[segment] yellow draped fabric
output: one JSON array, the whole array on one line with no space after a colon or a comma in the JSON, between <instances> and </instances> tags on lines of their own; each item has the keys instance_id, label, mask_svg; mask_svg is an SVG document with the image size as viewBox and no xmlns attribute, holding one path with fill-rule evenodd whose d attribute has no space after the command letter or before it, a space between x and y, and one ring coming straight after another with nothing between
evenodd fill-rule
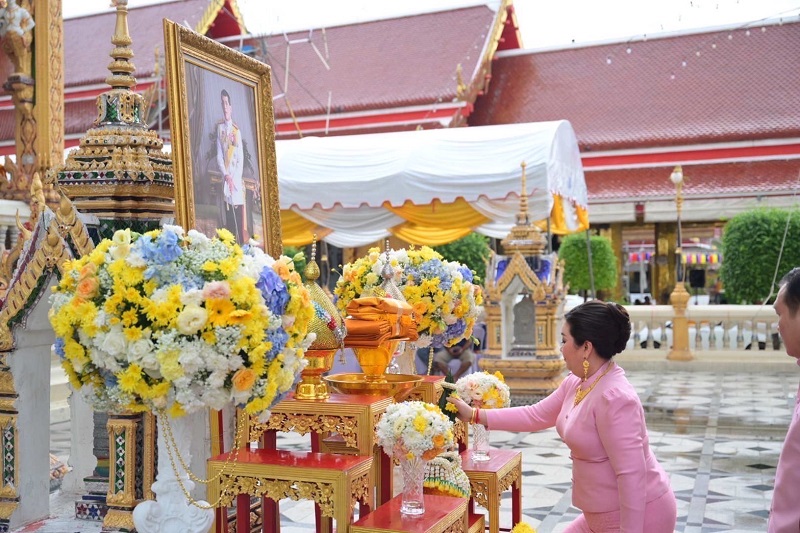
<instances>
[{"instance_id":1,"label":"yellow draped fabric","mask_svg":"<svg viewBox=\"0 0 800 533\"><path fill-rule=\"evenodd\" d=\"M586 209L578 205L574 206L578 220L578 227L570 230L570 225L566 222L566 217L563 206L564 199L559 194L553 194L554 203L551 212L551 232L555 234L562 235L583 231L589 228L588 213Z\"/></svg>"},{"instance_id":2,"label":"yellow draped fabric","mask_svg":"<svg viewBox=\"0 0 800 533\"><path fill-rule=\"evenodd\" d=\"M408 243L419 245L437 246L448 243L461 238L471 233L472 228L462 228L449 230L409 224L404 224L388 229L391 233L400 239Z\"/></svg>"},{"instance_id":3,"label":"yellow draped fabric","mask_svg":"<svg viewBox=\"0 0 800 533\"><path fill-rule=\"evenodd\" d=\"M408 202L399 207L383 204L383 208L403 218L405 222L388 229L393 235L406 242L414 244L434 246L448 243L468 235L476 228L491 221L461 198L451 203L442 203L437 200L427 205L418 205ZM284 246L303 246L311 243L315 232L319 240L329 233L330 229L319 226L292 210L281 210L281 217L283 241ZM567 221L562 197L555 194L550 219L550 228L552 233L562 235L586 230L589 226L588 213L586 207L574 206L578 226L571 229ZM547 224L546 220L540 220L535 223L542 231L546 230Z\"/></svg>"},{"instance_id":4,"label":"yellow draped fabric","mask_svg":"<svg viewBox=\"0 0 800 533\"><path fill-rule=\"evenodd\" d=\"M385 203L382 207L408 221L389 229L392 234L406 242L422 245L428 245L433 246L447 243L467 235L476 227L489 222L488 218L481 214L462 198L458 198L453 203L443 203L436 201L427 205L416 205L407 201L403 206L395 207Z\"/></svg>"},{"instance_id":5,"label":"yellow draped fabric","mask_svg":"<svg viewBox=\"0 0 800 533\"><path fill-rule=\"evenodd\" d=\"M314 233L319 241L332 230L320 227L313 222L304 218L293 211L289 210L281 210L281 222L282 242L283 246L304 246L313 242Z\"/></svg>"},{"instance_id":6,"label":"yellow draped fabric","mask_svg":"<svg viewBox=\"0 0 800 533\"><path fill-rule=\"evenodd\" d=\"M481 214L462 198L457 198L454 202L445 204L436 200L432 203L427 205L416 205L408 201L402 207L394 207L386 203L382 206L387 210L401 217L410 223L419 226L426 226L443 229L457 229L477 227L490 221L487 217Z\"/></svg>"}]
</instances>

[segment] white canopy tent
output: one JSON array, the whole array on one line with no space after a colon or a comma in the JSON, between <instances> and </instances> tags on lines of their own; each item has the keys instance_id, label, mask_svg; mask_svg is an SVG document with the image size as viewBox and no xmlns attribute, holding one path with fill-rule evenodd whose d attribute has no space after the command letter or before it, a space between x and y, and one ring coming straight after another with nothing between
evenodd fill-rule
<instances>
[{"instance_id":1,"label":"white canopy tent","mask_svg":"<svg viewBox=\"0 0 800 533\"><path fill-rule=\"evenodd\" d=\"M276 142L280 200L285 245L309 242L311 232L319 232L327 242L340 247L362 246L375 242L391 234L417 244L436 244L476 231L492 237L504 237L513 225L518 211L522 170L520 164L525 161L530 211L533 220L551 219L553 232L569 233L586 228L587 192L576 137L568 121L427 130L350 136L314 137ZM431 242L422 242L426 235Z\"/></svg>"},{"instance_id":2,"label":"white canopy tent","mask_svg":"<svg viewBox=\"0 0 800 533\"><path fill-rule=\"evenodd\" d=\"M313 234L338 247L356 247L375 243L392 234L414 244L443 244L474 231L495 238L505 238L513 225L518 211L522 171L520 164L525 161L529 212L535 221L550 218L552 231L560 235L588 229L587 193L577 141L570 123L566 121L547 122L428 130L347 136L313 137L276 142L283 243L287 245L304 245L311 242ZM165 144L164 150L171 153L171 145Z\"/></svg>"}]
</instances>

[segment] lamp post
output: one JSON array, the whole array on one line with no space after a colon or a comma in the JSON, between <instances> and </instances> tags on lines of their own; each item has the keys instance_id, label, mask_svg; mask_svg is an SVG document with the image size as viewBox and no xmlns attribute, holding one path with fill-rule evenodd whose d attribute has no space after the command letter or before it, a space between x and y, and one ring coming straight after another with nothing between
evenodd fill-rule
<instances>
[{"instance_id":1,"label":"lamp post","mask_svg":"<svg viewBox=\"0 0 800 533\"><path fill-rule=\"evenodd\" d=\"M674 314L673 321L673 345L666 359L681 361L689 361L693 359L689 346L689 338L688 321L686 313L688 303L691 295L686 291L684 283L684 269L682 257L682 246L681 215L683 199L682 192L684 177L681 166L677 165L670 176L670 180L675 185L676 193L677 229L676 266L676 281L674 289L670 296L670 302L673 307Z\"/></svg>"}]
</instances>

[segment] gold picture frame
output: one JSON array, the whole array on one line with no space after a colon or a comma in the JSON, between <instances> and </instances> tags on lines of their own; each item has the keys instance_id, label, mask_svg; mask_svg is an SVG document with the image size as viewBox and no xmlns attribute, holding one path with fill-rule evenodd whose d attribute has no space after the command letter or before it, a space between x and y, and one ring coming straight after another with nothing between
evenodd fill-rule
<instances>
[{"instance_id":1,"label":"gold picture frame","mask_svg":"<svg viewBox=\"0 0 800 533\"><path fill-rule=\"evenodd\" d=\"M256 60L165 18L163 22L175 188L176 222L187 229L195 228L212 237L218 227L227 227L236 237L239 244L255 236L263 243L265 251L276 258L282 252L270 67Z\"/></svg>"}]
</instances>

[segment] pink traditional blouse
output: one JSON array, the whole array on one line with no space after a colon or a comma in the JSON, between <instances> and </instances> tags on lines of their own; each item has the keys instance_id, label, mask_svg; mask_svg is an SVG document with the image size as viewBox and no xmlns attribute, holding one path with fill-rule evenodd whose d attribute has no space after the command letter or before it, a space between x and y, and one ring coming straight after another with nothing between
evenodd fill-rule
<instances>
[{"instance_id":1,"label":"pink traditional blouse","mask_svg":"<svg viewBox=\"0 0 800 533\"><path fill-rule=\"evenodd\" d=\"M768 529L768 533L800 533L800 388L798 390L795 408L779 459L776 474Z\"/></svg>"},{"instance_id":2,"label":"pink traditional blouse","mask_svg":"<svg viewBox=\"0 0 800 533\"><path fill-rule=\"evenodd\" d=\"M484 411L489 429L516 431L537 431L555 426L558 433L570 449L573 463L573 483L572 504L585 512L598 513L620 511L621 531L643 531L646 504L658 498L670 489L668 477L650 449L643 408L636 392L619 366L615 365L577 406L573 405L577 388L582 380L571 373L553 393L535 405ZM604 365L588 380L589 384L608 368Z\"/></svg>"}]
</instances>

